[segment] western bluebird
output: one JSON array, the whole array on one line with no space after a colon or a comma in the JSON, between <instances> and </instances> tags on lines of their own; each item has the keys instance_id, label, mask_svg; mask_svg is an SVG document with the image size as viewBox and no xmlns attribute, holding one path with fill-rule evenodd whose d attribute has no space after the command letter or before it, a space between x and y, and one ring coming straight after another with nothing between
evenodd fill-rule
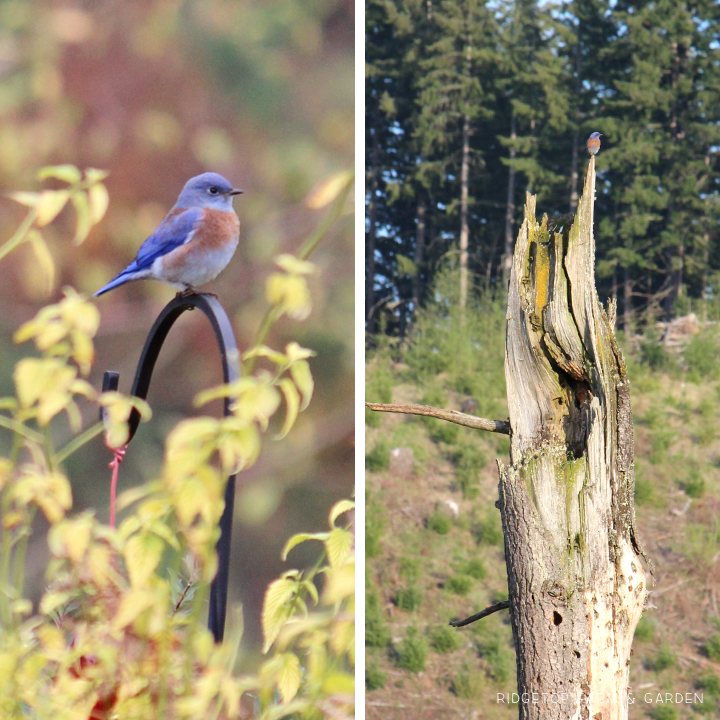
<instances>
[{"instance_id":1,"label":"western bluebird","mask_svg":"<svg viewBox=\"0 0 720 720\"><path fill-rule=\"evenodd\" d=\"M215 278L231 260L239 241L240 221L233 208L233 197L243 192L238 189L234 189L227 179L216 173L208 172L192 178L186 183L176 203L155 231L141 246L134 260L110 282L95 293L96 297L126 282L146 278L154 278L165 282L180 290L195 291L195 286L204 284Z\"/></svg>"},{"instance_id":2,"label":"western bluebird","mask_svg":"<svg viewBox=\"0 0 720 720\"><path fill-rule=\"evenodd\" d=\"M600 148L600 141L601 133L593 132L588 139L586 144L588 154L593 156L597 154Z\"/></svg>"}]
</instances>

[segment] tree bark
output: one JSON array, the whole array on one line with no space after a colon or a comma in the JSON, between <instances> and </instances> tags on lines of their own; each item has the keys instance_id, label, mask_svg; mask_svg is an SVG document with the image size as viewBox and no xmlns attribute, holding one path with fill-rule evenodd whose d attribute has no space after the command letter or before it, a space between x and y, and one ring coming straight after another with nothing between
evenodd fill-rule
<instances>
[{"instance_id":1,"label":"tree bark","mask_svg":"<svg viewBox=\"0 0 720 720\"><path fill-rule=\"evenodd\" d=\"M374 315L373 311L375 303L374 282L374 267L375 261L374 256L377 219L377 203L376 198L378 186L377 176L379 172L377 168L379 149L378 136L378 125L376 124L373 134L370 177L368 179L370 194L368 205L368 218L369 226L366 238L366 272L365 307L366 329L368 333L373 333L375 328Z\"/></svg>"},{"instance_id":2,"label":"tree bark","mask_svg":"<svg viewBox=\"0 0 720 720\"><path fill-rule=\"evenodd\" d=\"M422 290L421 283L421 268L424 257L425 235L425 201L424 198L418 202L417 211L416 244L414 257L415 273L413 280L413 315L417 314Z\"/></svg>"},{"instance_id":3,"label":"tree bark","mask_svg":"<svg viewBox=\"0 0 720 720\"><path fill-rule=\"evenodd\" d=\"M468 241L469 237L468 220L468 194L469 172L469 116L465 113L463 124L463 141L461 171L461 204L460 213L461 217L460 240L460 291L459 304L461 309L465 307L467 302L468 282Z\"/></svg>"},{"instance_id":4,"label":"tree bark","mask_svg":"<svg viewBox=\"0 0 720 720\"><path fill-rule=\"evenodd\" d=\"M515 210L514 200L515 194L515 170L513 165L509 165L509 170L505 225L505 243L502 263L503 283L503 288L507 291L512 264L513 242L513 221ZM516 125L516 117L514 111L511 115L511 141L515 141L517 136ZM510 160L514 160L516 156L516 150L514 144L510 145Z\"/></svg>"},{"instance_id":5,"label":"tree bark","mask_svg":"<svg viewBox=\"0 0 720 720\"><path fill-rule=\"evenodd\" d=\"M592 157L574 224L559 233L548 232L546 216L539 224L535 216L536 198L527 194L524 221L515 246L508 299L505 367L511 430L511 465L500 463L499 503L504 531L511 620L516 648L520 719L556 720L565 719L619 720L628 718L629 649L646 598L646 579L634 525L633 437L627 372L611 326L597 296L594 281L593 201L595 192L595 163Z\"/></svg>"}]
</instances>

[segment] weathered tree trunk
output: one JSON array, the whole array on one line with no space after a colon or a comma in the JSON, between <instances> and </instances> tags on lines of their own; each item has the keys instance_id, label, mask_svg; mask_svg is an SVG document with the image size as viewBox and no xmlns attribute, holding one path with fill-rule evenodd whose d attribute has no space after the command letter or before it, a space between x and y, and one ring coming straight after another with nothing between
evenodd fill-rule
<instances>
[{"instance_id":1,"label":"weathered tree trunk","mask_svg":"<svg viewBox=\"0 0 720 720\"><path fill-rule=\"evenodd\" d=\"M505 540L511 619L516 649L520 718L610 720L628 718L629 649L646 598L646 579L634 526L633 435L626 368L608 318L598 299L594 281L593 203L595 190L595 163L592 157L574 224L555 234L548 230L547 216L538 224L535 215L536 198L527 194L524 221L516 243L509 287L505 367L512 438L510 467L500 464L499 500Z\"/></svg>"}]
</instances>

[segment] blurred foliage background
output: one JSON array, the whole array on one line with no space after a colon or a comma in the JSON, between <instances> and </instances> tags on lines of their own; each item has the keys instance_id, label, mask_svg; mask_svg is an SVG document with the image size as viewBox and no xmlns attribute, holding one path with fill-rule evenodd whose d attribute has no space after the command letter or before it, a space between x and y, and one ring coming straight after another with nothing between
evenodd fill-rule
<instances>
[{"instance_id":1,"label":"blurred foliage background","mask_svg":"<svg viewBox=\"0 0 720 720\"><path fill-rule=\"evenodd\" d=\"M0 395L12 393L11 367L23 352L12 344L11 333L68 284L89 294L124 268L173 203L187 178L209 169L222 173L246 193L235 202L241 221L241 244L228 269L206 289L217 294L233 321L240 350L251 345L265 310L264 284L276 254L295 251L321 221L325 210L308 210L303 200L326 177L352 165L354 144L353 3L337 0L247 2L243 0L64 2L0 1L0 189L37 190L37 169L56 162L109 169L110 210L82 247L73 247L74 217L70 208L44 233L59 268L51 293L29 244L5 260L0 279ZM311 258L322 272L310 279L314 312L301 326L283 317L267 342L280 349L293 338L318 353L311 361L317 391L310 407L282 445L267 443L259 463L238 478L230 602L242 602L245 614L245 664L259 652L261 599L269 581L284 570L278 556L291 533L325 528L332 502L351 493L353 485L353 226L349 213L336 222ZM133 441L120 472L119 491L152 477L161 464L164 434L181 418L195 413L191 400L198 391L221 382L220 360L210 326L199 313L188 313L175 326L159 359L149 397L155 415ZM92 384L99 389L104 369L120 371L120 390L128 392L145 338L156 316L175 291L159 283L145 280L119 289L97 301L102 315ZM99 438L67 463L77 510L92 506L102 519L107 516L111 456ZM45 528L39 520L31 537L29 578L36 599L43 588L46 559ZM21 221L26 209L2 198L0 237L7 239ZM317 559L301 546L290 559L295 567ZM59 442L70 433L62 420L53 428ZM84 424L95 422L94 411L86 407Z\"/></svg>"}]
</instances>

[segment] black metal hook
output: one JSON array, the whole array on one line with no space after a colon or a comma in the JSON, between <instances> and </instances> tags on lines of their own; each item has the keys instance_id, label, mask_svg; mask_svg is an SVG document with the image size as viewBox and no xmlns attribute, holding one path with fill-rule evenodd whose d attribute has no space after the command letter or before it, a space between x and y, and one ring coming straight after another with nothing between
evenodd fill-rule
<instances>
[{"instance_id":1,"label":"black metal hook","mask_svg":"<svg viewBox=\"0 0 720 720\"><path fill-rule=\"evenodd\" d=\"M131 395L146 400L154 367L163 344L172 326L183 312L197 308L204 313L212 325L221 354L224 383L231 383L240 378L240 357L231 323L223 307L214 296L207 294L177 295L161 312L150 331L141 355L131 391ZM220 536L217 544L218 571L211 585L208 626L217 643L223 640L227 603L231 538L236 476L232 475L228 479L225 492L225 507L220 522ZM103 381L103 391L118 389L119 373L106 371ZM140 420L140 414L134 409L129 420L129 443L136 433ZM224 416L231 415L230 399L226 398L224 404Z\"/></svg>"}]
</instances>

